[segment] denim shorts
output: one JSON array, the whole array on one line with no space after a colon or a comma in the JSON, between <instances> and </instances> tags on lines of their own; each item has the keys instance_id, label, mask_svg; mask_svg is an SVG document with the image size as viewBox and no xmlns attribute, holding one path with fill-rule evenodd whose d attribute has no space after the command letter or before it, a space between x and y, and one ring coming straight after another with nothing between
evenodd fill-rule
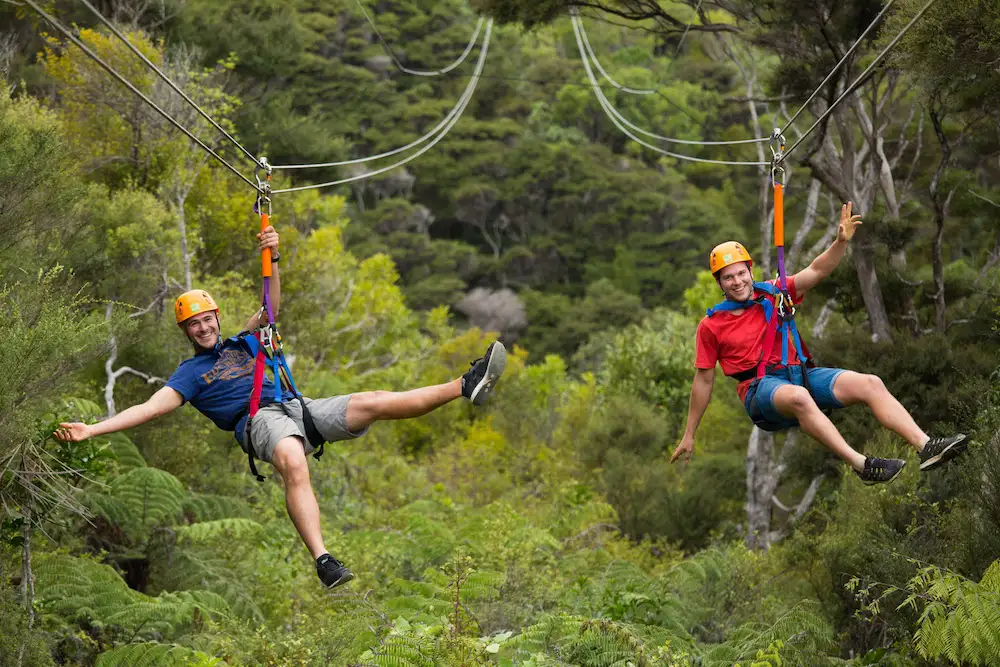
<instances>
[{"instance_id":1,"label":"denim shorts","mask_svg":"<svg viewBox=\"0 0 1000 667\"><path fill-rule=\"evenodd\" d=\"M776 431L798 426L798 422L795 418L783 416L775 407L773 403L774 394L779 387L789 384L803 386L802 377L802 366L795 365L787 368L777 369L751 384L744 400L744 407L756 426L763 430ZM845 407L834 396L834 382L845 369L814 367L808 369L808 378L813 399L819 408L825 410Z\"/></svg>"}]
</instances>

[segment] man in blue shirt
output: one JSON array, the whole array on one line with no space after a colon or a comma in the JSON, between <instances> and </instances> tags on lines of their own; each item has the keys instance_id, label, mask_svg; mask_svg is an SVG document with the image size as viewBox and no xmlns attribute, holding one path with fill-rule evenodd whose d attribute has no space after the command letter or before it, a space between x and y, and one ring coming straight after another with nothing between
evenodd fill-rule
<instances>
[{"instance_id":1,"label":"man in blue shirt","mask_svg":"<svg viewBox=\"0 0 1000 667\"><path fill-rule=\"evenodd\" d=\"M282 401L264 404L254 417L247 434L248 406L253 384L255 355L245 337L222 338L218 306L206 291L193 290L179 296L175 304L176 321L194 347L195 355L181 363L164 387L144 402L96 424L62 423L54 435L63 441L78 441L139 426L189 402L223 430L233 431L242 448L275 467L284 482L287 511L302 539L316 561L317 574L325 586L330 588L350 581L354 576L347 567L328 553L321 534L318 502L311 486L306 456L312 451L300 404L288 390L282 392ZM374 391L314 400L302 399L319 434L328 442L361 437L375 421L418 417L464 395L476 405L482 404L503 372L507 353L499 341L492 343L482 358L472 362L469 372L448 383L401 392ZM277 316L280 298L278 235L270 225L258 236L261 250L271 248L272 270L269 295L273 315ZM246 324L245 331L256 330L265 314L258 312ZM274 397L274 384L265 377L262 398Z\"/></svg>"}]
</instances>

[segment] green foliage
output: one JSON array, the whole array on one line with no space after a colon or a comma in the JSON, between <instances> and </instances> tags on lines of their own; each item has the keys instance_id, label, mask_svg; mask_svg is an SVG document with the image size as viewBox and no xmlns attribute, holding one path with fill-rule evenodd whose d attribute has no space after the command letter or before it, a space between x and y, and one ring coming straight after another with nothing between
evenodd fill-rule
<instances>
[{"instance_id":1,"label":"green foliage","mask_svg":"<svg viewBox=\"0 0 1000 667\"><path fill-rule=\"evenodd\" d=\"M154 666L175 667L211 667L225 663L200 652L182 646L149 642L138 644L130 644L107 651L100 655L96 663L96 667L150 667Z\"/></svg>"},{"instance_id":2,"label":"green foliage","mask_svg":"<svg viewBox=\"0 0 1000 667\"><path fill-rule=\"evenodd\" d=\"M0 589L0 625L4 630L0 635L0 664L9 665L21 664L27 667L49 667L55 664L52 660L49 648L42 633L36 629L29 629L29 620L22 601L17 598L13 587L2 585Z\"/></svg>"},{"instance_id":3,"label":"green foliage","mask_svg":"<svg viewBox=\"0 0 1000 667\"><path fill-rule=\"evenodd\" d=\"M94 512L103 516L113 523L123 528L127 534L136 538L143 536L153 527L171 525L178 521L184 510L184 505L188 492L177 479L165 471L150 467L139 467L128 471L112 480L108 494L92 492L87 496Z\"/></svg>"},{"instance_id":4,"label":"green foliage","mask_svg":"<svg viewBox=\"0 0 1000 667\"><path fill-rule=\"evenodd\" d=\"M914 634L916 649L921 656L927 659L945 659L954 664L990 665L1000 659L1000 559L987 568L979 583L934 566L922 568L906 585L908 595L901 605L909 606L916 610L922 609L918 628Z\"/></svg>"},{"instance_id":5,"label":"green foliage","mask_svg":"<svg viewBox=\"0 0 1000 667\"><path fill-rule=\"evenodd\" d=\"M917 660L990 661L998 514L996 339L992 332L995 207L971 195L953 167L942 182L955 190L942 256L949 329L931 336L920 328L934 319L931 211L912 195L932 177L937 161L927 123L898 116L910 101L947 106L950 132L996 106L994 9L980 3L938 3L905 44L892 85L903 104L880 109L888 163L909 186L897 192L905 223L881 224L882 210L864 211L890 321L902 328L892 349L868 342L865 308L849 261L815 291L838 307L815 351L824 362L879 374L928 431L960 425L983 443L946 468L923 476L911 465L892 487L862 488L851 475L825 486L790 538L759 555L741 548L746 417L729 389L720 392L702 421L695 461L685 470L665 462L685 417L695 322L720 296L703 263L709 247L728 237L760 242L759 172L683 163L640 149L610 125L583 79L566 20L528 33L498 27L490 66L464 118L439 145L408 167L334 191L275 196L273 219L283 242L281 323L300 386L313 396L441 384L456 378L490 341L446 312L469 286L514 289L530 318L491 402L479 409L460 401L418 419L377 424L363 441L335 444L311 469L327 545L357 576L348 588L324 591L285 511L280 483L252 484L241 451L189 408L125 434L60 445L48 437L58 419L101 419L106 406L66 396L100 397L110 370L127 366L164 377L191 352L168 307L187 271L219 300L226 332L234 333L257 307L259 282L250 193L73 48L35 35L22 10L0 3L0 15L13 21L13 70L20 97L0 96L0 301L10 331L0 361L8 372L0 397L0 498L5 504L0 562L3 627L22 634L27 618L14 592L27 548L38 569L37 632L25 647L25 664L97 664L400 665L809 665L856 663L913 667ZM444 116L466 79L404 77L387 62L370 28L352 3L188 0L137 9L129 37L244 143L279 164L364 156L408 143ZM811 91L832 62L827 44L848 43L878 8L866 1L839 3L827 16L809 4L783 1L732 5L738 16L666 2L657 8L680 21L638 22L642 30L585 18L601 62L618 81L658 90L654 96L609 95L625 115L646 129L691 139L743 139L749 132L746 82L726 52L753 59L752 74L785 97ZM464 3L449 1L369 4L394 53L411 67L436 68L460 54L475 16ZM71 11L82 38L208 142L217 136L152 78L120 43ZM978 193L993 199L995 140L988 114L967 128L968 147L955 157ZM870 454L891 455L898 443L877 430L868 410L857 408L834 417L851 444ZM564 11L566 2L478 4L503 19L539 26ZM119 410L147 398L151 387L125 374L114 389ZM802 468L825 466L819 455L790 463L780 494L786 500L803 488ZM354 174L275 171L276 188ZM716 21L756 41L749 46L733 33L699 34L697 20ZM690 154L740 160L755 150L708 147ZM59 503L42 502L49 479L73 480ZM869 607L884 585L913 604ZM807 197L788 191L786 218L794 227ZM57 461L66 468L45 477L24 462ZM850 122L827 131L835 147L857 127ZM72 520L76 501L97 514L89 523ZM38 508L53 520L43 533L31 530ZM776 109L772 102L753 102L764 124ZM930 99L910 99L914 74ZM8 663L13 640L3 633L0 662ZM913 15L908 0L889 27ZM697 21L681 46L678 27ZM114 332L116 358L103 355Z\"/></svg>"},{"instance_id":6,"label":"green foliage","mask_svg":"<svg viewBox=\"0 0 1000 667\"><path fill-rule=\"evenodd\" d=\"M173 636L198 625L211 617L225 617L229 612L228 604L219 595L204 591L184 591L151 597L130 589L118 574L110 567L87 559L53 555L38 559L36 570L39 601L45 613L63 615L69 619L78 619L94 625L119 630L125 636Z\"/></svg>"},{"instance_id":7,"label":"green foliage","mask_svg":"<svg viewBox=\"0 0 1000 667\"><path fill-rule=\"evenodd\" d=\"M607 391L633 397L662 408L671 424L667 438L673 440L678 434L686 416L694 353L694 326L691 320L670 311L658 310L641 324L625 328L613 338L604 354L604 363L597 378Z\"/></svg>"}]
</instances>

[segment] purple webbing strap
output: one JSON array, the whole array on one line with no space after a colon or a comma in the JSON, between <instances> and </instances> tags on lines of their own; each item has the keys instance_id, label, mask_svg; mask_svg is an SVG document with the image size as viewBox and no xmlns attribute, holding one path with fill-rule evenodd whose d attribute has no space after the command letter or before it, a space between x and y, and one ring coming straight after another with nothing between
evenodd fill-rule
<instances>
[{"instance_id":1,"label":"purple webbing strap","mask_svg":"<svg viewBox=\"0 0 1000 667\"><path fill-rule=\"evenodd\" d=\"M264 304L268 319L268 323L273 325L274 321L270 299L269 292L270 277L263 277L263 304Z\"/></svg>"},{"instance_id":2,"label":"purple webbing strap","mask_svg":"<svg viewBox=\"0 0 1000 667\"><path fill-rule=\"evenodd\" d=\"M784 246L778 246L777 251L777 262L779 274L779 287L783 292L787 292L788 290L785 266L784 250Z\"/></svg>"}]
</instances>

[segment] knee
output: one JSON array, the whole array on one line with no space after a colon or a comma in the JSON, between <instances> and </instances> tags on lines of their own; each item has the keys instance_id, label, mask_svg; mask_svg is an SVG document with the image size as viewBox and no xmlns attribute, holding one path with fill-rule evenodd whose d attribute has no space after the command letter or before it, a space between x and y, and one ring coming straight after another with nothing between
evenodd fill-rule
<instances>
[{"instance_id":1,"label":"knee","mask_svg":"<svg viewBox=\"0 0 1000 667\"><path fill-rule=\"evenodd\" d=\"M289 438L278 443L272 458L272 464L278 471L286 485L294 485L304 483L309 484L309 472L308 463L302 445L297 438Z\"/></svg>"},{"instance_id":2,"label":"knee","mask_svg":"<svg viewBox=\"0 0 1000 667\"><path fill-rule=\"evenodd\" d=\"M352 394L348 406L348 410L360 421L367 424L377 420L381 418L383 412L382 408L387 398L392 392L381 390L376 390Z\"/></svg>"},{"instance_id":3,"label":"knee","mask_svg":"<svg viewBox=\"0 0 1000 667\"><path fill-rule=\"evenodd\" d=\"M795 415L799 415L816 408L815 402L810 394L804 387L796 386L789 386L786 390L785 402L788 407Z\"/></svg>"},{"instance_id":4,"label":"knee","mask_svg":"<svg viewBox=\"0 0 1000 667\"><path fill-rule=\"evenodd\" d=\"M865 374L861 376L865 396L870 399L882 397L887 391L885 384L879 376L869 374Z\"/></svg>"}]
</instances>

